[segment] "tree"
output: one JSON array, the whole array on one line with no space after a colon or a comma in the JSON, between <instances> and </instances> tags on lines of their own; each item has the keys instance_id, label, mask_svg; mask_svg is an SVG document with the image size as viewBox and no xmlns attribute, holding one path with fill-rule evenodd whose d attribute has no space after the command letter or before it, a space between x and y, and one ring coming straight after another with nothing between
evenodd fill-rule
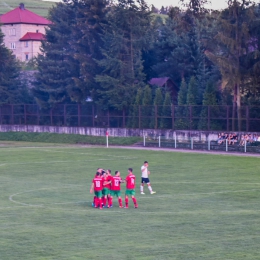
<instances>
[{"instance_id":1,"label":"tree","mask_svg":"<svg viewBox=\"0 0 260 260\"><path fill-rule=\"evenodd\" d=\"M73 77L75 84L68 89L69 95L77 102L83 103L87 97L91 97L96 102L98 98L97 90L99 89L99 85L94 78L101 72L101 69L96 62L104 58L101 51L104 45L102 38L103 32L102 28L106 23L106 16L108 9L108 0L82 0L80 3L80 7L77 12L76 23L73 24L73 28L72 37L70 41L70 44L75 51L74 56L79 65L80 77Z\"/></svg>"},{"instance_id":2,"label":"tree","mask_svg":"<svg viewBox=\"0 0 260 260\"><path fill-rule=\"evenodd\" d=\"M143 91L142 105L141 114L142 117L141 122L141 127L144 128L149 128L151 120L152 120L151 115L152 117L152 93L151 89L147 84Z\"/></svg>"},{"instance_id":3,"label":"tree","mask_svg":"<svg viewBox=\"0 0 260 260\"><path fill-rule=\"evenodd\" d=\"M179 92L178 93L178 105L176 113L176 118L175 127L178 129L187 129L188 127L188 108L186 107L187 103L187 85L185 80L183 77Z\"/></svg>"},{"instance_id":4,"label":"tree","mask_svg":"<svg viewBox=\"0 0 260 260\"><path fill-rule=\"evenodd\" d=\"M163 116L163 102L164 100L161 88L157 88L155 92L155 95L153 103L154 105L153 110L153 116L157 116L156 121L157 119L157 126L161 127L161 118L159 118ZM155 124L154 120L151 120L150 127L153 128L154 128Z\"/></svg>"},{"instance_id":5,"label":"tree","mask_svg":"<svg viewBox=\"0 0 260 260\"><path fill-rule=\"evenodd\" d=\"M160 127L164 129L171 129L172 127L172 119L170 118L171 116L171 97L169 93L167 92L166 92L163 104L163 117L167 117L166 118L162 118L161 122Z\"/></svg>"},{"instance_id":6,"label":"tree","mask_svg":"<svg viewBox=\"0 0 260 260\"><path fill-rule=\"evenodd\" d=\"M254 9L254 5L250 7L252 3L251 1L243 0L230 0L228 3L229 7L222 12L219 19L219 25L220 29L214 40L217 40L218 46L211 51L207 51L207 56L218 65L222 75L222 80L227 83L223 87L229 86L232 90L233 96L232 130L235 131L235 114L237 111L238 125L238 130L241 131L241 92L244 74L243 59L247 54L251 43L251 37L249 33L249 25L255 20Z\"/></svg>"},{"instance_id":7,"label":"tree","mask_svg":"<svg viewBox=\"0 0 260 260\"><path fill-rule=\"evenodd\" d=\"M143 89L139 88L136 95L134 105L129 108L131 109L130 112L131 118L128 122L128 127L138 128L139 126L139 108L141 104L142 106L143 93Z\"/></svg>"},{"instance_id":8,"label":"tree","mask_svg":"<svg viewBox=\"0 0 260 260\"><path fill-rule=\"evenodd\" d=\"M76 19L79 2L76 0L71 2L64 0L64 3L58 3L50 10L49 19L53 22L46 30L46 40L42 44L42 54L39 55L37 60L39 73L37 74L37 78L35 86L32 90L38 104L43 108L51 107L58 103L69 103L77 100L74 96L71 91L74 85L73 78L80 78L79 69L79 63L74 58L74 51L69 43L73 35L73 28L76 23Z\"/></svg>"},{"instance_id":9,"label":"tree","mask_svg":"<svg viewBox=\"0 0 260 260\"><path fill-rule=\"evenodd\" d=\"M0 104L8 104L23 103L29 100L25 100L28 96L28 91L26 86L22 85L19 79L19 75L20 69L17 61L16 60L14 55L4 45L3 40L4 36L0 27L0 61L1 59L0 66Z\"/></svg>"},{"instance_id":10,"label":"tree","mask_svg":"<svg viewBox=\"0 0 260 260\"><path fill-rule=\"evenodd\" d=\"M197 129L197 127L198 119L193 119L193 117L199 118L200 112L200 107L196 106L200 103L198 101L199 95L198 88L196 80L194 76L192 76L189 82L189 84L187 94L187 105L189 105L189 114L190 114L192 118L190 118L190 129Z\"/></svg>"},{"instance_id":11,"label":"tree","mask_svg":"<svg viewBox=\"0 0 260 260\"><path fill-rule=\"evenodd\" d=\"M116 4L112 5L110 11L107 16L108 24L104 28L104 35L103 40L105 44L102 50L103 57L105 58L97 62L102 67L102 73L96 76L96 80L101 86L99 93L100 94L99 103L106 108L112 107L121 110L133 104L134 98L137 92L138 88L143 88L145 76L143 72L142 57L142 52L149 44L149 31L151 19L151 14L147 5L143 0L137 2L130 0L119 0Z\"/></svg>"},{"instance_id":12,"label":"tree","mask_svg":"<svg viewBox=\"0 0 260 260\"><path fill-rule=\"evenodd\" d=\"M199 130L220 130L221 128L219 123L215 120L211 120L210 123L210 129L208 129L208 110L210 105L211 118L212 117L218 117L219 115L219 108L216 106L218 105L217 98L217 93L215 85L211 82L208 82L203 97L203 108L201 109L199 122L198 127Z\"/></svg>"}]
</instances>

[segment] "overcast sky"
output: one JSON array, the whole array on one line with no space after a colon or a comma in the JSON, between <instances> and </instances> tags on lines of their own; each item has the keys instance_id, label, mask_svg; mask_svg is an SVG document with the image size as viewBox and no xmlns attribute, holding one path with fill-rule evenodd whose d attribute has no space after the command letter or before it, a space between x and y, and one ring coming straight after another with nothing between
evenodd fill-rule
<instances>
[{"instance_id":1,"label":"overcast sky","mask_svg":"<svg viewBox=\"0 0 260 260\"><path fill-rule=\"evenodd\" d=\"M180 0L147 0L145 1L149 4L153 4L155 7L160 8L162 7L160 6L179 6L180 4ZM208 5L207 8L214 9L223 9L227 7L227 1L229 0L211 0L211 4ZM260 0L255 0L256 3L260 3ZM58 0L46 0L49 1L60 1ZM185 0L188 1L190 0Z\"/></svg>"},{"instance_id":2,"label":"overcast sky","mask_svg":"<svg viewBox=\"0 0 260 260\"><path fill-rule=\"evenodd\" d=\"M145 1L149 4L153 4L155 7L160 8L162 6L178 6L180 1L178 0L147 0ZM211 0L211 5L210 3L207 7L211 9L222 9L227 7L227 0Z\"/></svg>"}]
</instances>

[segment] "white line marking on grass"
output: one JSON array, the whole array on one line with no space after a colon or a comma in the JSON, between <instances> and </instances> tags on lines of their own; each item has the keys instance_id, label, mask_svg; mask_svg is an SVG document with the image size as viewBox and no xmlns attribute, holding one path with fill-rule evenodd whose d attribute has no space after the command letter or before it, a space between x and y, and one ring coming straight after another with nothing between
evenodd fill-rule
<instances>
[{"instance_id":1,"label":"white line marking on grass","mask_svg":"<svg viewBox=\"0 0 260 260\"><path fill-rule=\"evenodd\" d=\"M260 185L260 183L247 183L231 182L202 182L204 181L200 182L196 181L194 182L188 181L185 181L181 182L172 182L172 184L229 184L227 185L232 184L234 184L239 185L239 184L243 185L246 184L253 185L257 184L255 185ZM154 182L152 183L161 184L168 184L170 183L166 181L164 182Z\"/></svg>"},{"instance_id":2,"label":"white line marking on grass","mask_svg":"<svg viewBox=\"0 0 260 260\"><path fill-rule=\"evenodd\" d=\"M237 193L242 192L240 193L247 192L256 191L260 191L260 189L253 189L249 190L245 190L229 191L221 191L217 192L201 193L192 193L184 194L162 195L145 196L138 197L140 198L149 199L162 198L173 197L188 196L205 195L223 194L230 193Z\"/></svg>"}]
</instances>

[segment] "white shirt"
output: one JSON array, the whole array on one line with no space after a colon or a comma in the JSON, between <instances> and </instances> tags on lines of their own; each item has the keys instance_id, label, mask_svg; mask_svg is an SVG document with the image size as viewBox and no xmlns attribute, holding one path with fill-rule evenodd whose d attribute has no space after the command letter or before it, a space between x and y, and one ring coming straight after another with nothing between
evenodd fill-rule
<instances>
[{"instance_id":1,"label":"white shirt","mask_svg":"<svg viewBox=\"0 0 260 260\"><path fill-rule=\"evenodd\" d=\"M147 167L143 165L141 168L141 175L142 173L141 177L144 178L148 178L148 171ZM143 170L144 169L146 170Z\"/></svg>"}]
</instances>

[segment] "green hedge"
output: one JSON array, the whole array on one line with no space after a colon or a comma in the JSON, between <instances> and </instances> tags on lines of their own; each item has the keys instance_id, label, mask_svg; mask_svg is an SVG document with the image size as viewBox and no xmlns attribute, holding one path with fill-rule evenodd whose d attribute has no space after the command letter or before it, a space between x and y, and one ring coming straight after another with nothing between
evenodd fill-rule
<instances>
[{"instance_id":1,"label":"green hedge","mask_svg":"<svg viewBox=\"0 0 260 260\"><path fill-rule=\"evenodd\" d=\"M106 145L106 136L90 136L71 134L66 134L44 133L37 133L17 132L0 132L0 141L13 141L36 142L53 143L76 144L81 144L102 145ZM142 139L138 137L109 137L109 145L132 145L136 143L141 141Z\"/></svg>"}]
</instances>

